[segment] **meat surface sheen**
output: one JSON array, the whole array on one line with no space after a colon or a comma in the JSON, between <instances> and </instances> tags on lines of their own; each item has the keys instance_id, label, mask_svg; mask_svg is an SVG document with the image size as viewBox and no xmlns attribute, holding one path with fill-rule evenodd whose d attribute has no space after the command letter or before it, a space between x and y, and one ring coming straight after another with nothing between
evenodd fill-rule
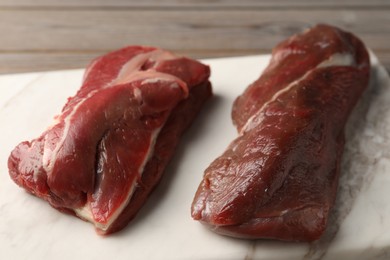
<instances>
[{"instance_id":1,"label":"meat surface sheen","mask_svg":"<svg viewBox=\"0 0 390 260\"><path fill-rule=\"evenodd\" d=\"M368 53L362 42L350 33L328 25L319 25L279 43L273 51L271 61L261 76L244 91L234 102L232 113L233 121L240 135L229 146L226 151L205 170L204 177L196 193L192 206L192 217L208 226L217 233L237 237L258 239L266 238L290 241L312 241L318 239L326 228L329 213L335 200L340 170L340 162L344 145L344 127L350 113L368 84L370 66Z\"/></svg>"},{"instance_id":2,"label":"meat surface sheen","mask_svg":"<svg viewBox=\"0 0 390 260\"><path fill-rule=\"evenodd\" d=\"M8 161L9 172L12 179L29 192L48 201L52 206L62 211L70 213L93 223L100 234L108 234L122 229L133 218L157 183L173 153L181 135L195 117L203 104L211 95L211 86L208 80L210 73L208 66L187 58L177 56L167 51L151 47L137 46L130 46L95 59L86 70L82 86L76 95L68 100L61 113L55 119L54 123L37 139L20 143L12 152Z\"/></svg>"}]
</instances>

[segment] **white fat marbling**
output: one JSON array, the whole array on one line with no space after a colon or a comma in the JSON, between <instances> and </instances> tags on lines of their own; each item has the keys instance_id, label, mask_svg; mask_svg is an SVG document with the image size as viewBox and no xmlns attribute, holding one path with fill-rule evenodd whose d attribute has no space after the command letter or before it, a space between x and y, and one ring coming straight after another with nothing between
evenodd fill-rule
<instances>
[{"instance_id":1,"label":"white fat marbling","mask_svg":"<svg viewBox=\"0 0 390 260\"><path fill-rule=\"evenodd\" d=\"M353 58L351 54L343 53L336 53L328 58L328 59L319 64L315 67L308 71L303 75L280 90L278 91L253 114L247 121L240 131L240 136L247 132L251 130L261 123L264 118L263 114L265 109L282 95L308 78L315 71L320 68L324 68L332 66L350 66L354 64ZM236 147L233 147L233 151L234 151Z\"/></svg>"},{"instance_id":2,"label":"white fat marbling","mask_svg":"<svg viewBox=\"0 0 390 260\"><path fill-rule=\"evenodd\" d=\"M0 130L0 222L0 259L197 259L390 259L390 205L388 201L390 194L390 86L389 77L374 57L373 75L374 82L355 111L347 130L347 144L342 169L342 176L336 206L327 232L322 239L314 243L288 243L261 240L253 241L234 239L215 234L190 218L190 205L204 170L214 158L221 154L236 134L230 118L231 105L236 96L258 76L269 60L269 56L252 56L252 57L205 60L207 64L211 65L215 96L206 106L203 112L183 139L174 159L168 168L159 186L133 222L122 232L104 238L96 235L93 226L74 217L62 214L53 209L45 202L28 194L16 186L8 176L7 159L10 152L18 142L36 137L52 122L52 117L60 111L68 96L74 95L82 79L82 70L0 76L0 119L2 123ZM245 68L238 75L237 68Z\"/></svg>"}]
</instances>

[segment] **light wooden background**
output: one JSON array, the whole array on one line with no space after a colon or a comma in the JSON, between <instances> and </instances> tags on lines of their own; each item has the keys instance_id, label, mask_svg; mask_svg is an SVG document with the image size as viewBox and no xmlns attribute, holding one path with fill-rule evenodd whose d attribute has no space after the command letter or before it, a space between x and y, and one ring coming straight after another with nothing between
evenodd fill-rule
<instances>
[{"instance_id":1,"label":"light wooden background","mask_svg":"<svg viewBox=\"0 0 390 260\"><path fill-rule=\"evenodd\" d=\"M390 0L302 0L296 1L286 0L168 0L5 0L0 0L0 73L7 73L78 68L84 67L90 59L103 53L128 45L141 44L158 46L197 58L233 56L269 53L274 45L288 36L316 23L329 23L339 26L356 34L371 48L375 51L381 61L390 71Z\"/></svg>"}]
</instances>

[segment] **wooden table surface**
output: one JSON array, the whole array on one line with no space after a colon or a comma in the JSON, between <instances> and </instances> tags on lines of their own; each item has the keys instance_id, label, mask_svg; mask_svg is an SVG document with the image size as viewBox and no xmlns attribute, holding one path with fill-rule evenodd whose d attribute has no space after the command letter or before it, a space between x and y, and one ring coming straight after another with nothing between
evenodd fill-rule
<instances>
[{"instance_id":1,"label":"wooden table surface","mask_svg":"<svg viewBox=\"0 0 390 260\"><path fill-rule=\"evenodd\" d=\"M138 44L159 46L195 58L223 57L270 53L273 46L283 39L316 23L327 23L335 25L355 33L375 52L383 64L390 70L390 0L300 0L296 1L282 0L151 0L0 0L0 73L10 73L77 68L83 67L95 56L124 46Z\"/></svg>"}]
</instances>

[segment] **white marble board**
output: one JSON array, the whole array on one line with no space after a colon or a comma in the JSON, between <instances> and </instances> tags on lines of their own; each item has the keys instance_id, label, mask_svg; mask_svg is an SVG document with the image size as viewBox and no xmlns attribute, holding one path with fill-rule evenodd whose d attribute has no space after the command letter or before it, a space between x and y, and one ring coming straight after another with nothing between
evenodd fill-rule
<instances>
[{"instance_id":1,"label":"white marble board","mask_svg":"<svg viewBox=\"0 0 390 260\"><path fill-rule=\"evenodd\" d=\"M10 152L20 141L34 139L51 123L53 116L59 112L68 97L74 95L80 86L83 70L76 70L8 75L0 75L0 259L203 259L390 259L390 146L390 77L372 54L372 83L352 116L347 128L347 144L343 159L342 175L335 209L332 214L327 233L317 242L310 244L259 240L255 241L235 239L221 236L209 231L190 217L190 205L204 170L214 158L221 154L228 144L237 135L229 117L234 98L242 92L246 86L259 76L269 60L269 56L255 56L204 60L212 69L212 80L215 94L183 139L172 162L166 171L162 181L135 219L125 230L112 236L102 237L96 234L91 224L61 213L52 208L45 202L28 194L12 182L8 175L7 160Z\"/></svg>"}]
</instances>

